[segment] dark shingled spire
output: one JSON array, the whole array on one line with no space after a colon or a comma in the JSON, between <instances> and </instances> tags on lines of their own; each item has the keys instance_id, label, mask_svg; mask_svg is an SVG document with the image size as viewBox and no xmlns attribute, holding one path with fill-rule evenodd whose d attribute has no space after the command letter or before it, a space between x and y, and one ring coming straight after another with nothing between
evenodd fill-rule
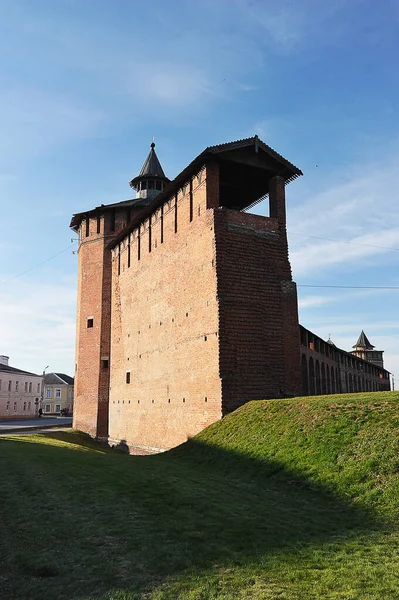
<instances>
[{"instance_id":1,"label":"dark shingled spire","mask_svg":"<svg viewBox=\"0 0 399 600\"><path fill-rule=\"evenodd\" d=\"M153 141L151 144L151 149L147 157L139 174L139 177L146 176L152 176L165 177L165 175L161 165L155 151L155 144Z\"/></svg>"},{"instance_id":2,"label":"dark shingled spire","mask_svg":"<svg viewBox=\"0 0 399 600\"><path fill-rule=\"evenodd\" d=\"M132 179L130 186L136 190L137 183L144 179L153 178L157 179L162 180L167 184L170 180L166 177L159 160L155 151L155 145L154 140L151 144L151 149L146 159L138 176Z\"/></svg>"},{"instance_id":3,"label":"dark shingled spire","mask_svg":"<svg viewBox=\"0 0 399 600\"><path fill-rule=\"evenodd\" d=\"M374 347L369 341L363 330L362 330L360 335L356 343L353 347L354 348L359 348L363 349L372 350Z\"/></svg>"}]
</instances>

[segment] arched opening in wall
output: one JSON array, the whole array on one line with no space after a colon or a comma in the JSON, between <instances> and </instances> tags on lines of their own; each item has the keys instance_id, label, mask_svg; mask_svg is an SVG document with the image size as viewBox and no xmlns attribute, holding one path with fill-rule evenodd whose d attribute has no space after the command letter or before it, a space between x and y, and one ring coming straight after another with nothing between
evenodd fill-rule
<instances>
[{"instance_id":1,"label":"arched opening in wall","mask_svg":"<svg viewBox=\"0 0 399 600\"><path fill-rule=\"evenodd\" d=\"M312 357L310 357L309 362L309 395L315 395L316 391L315 390L315 376L314 361Z\"/></svg>"},{"instance_id":2,"label":"arched opening in wall","mask_svg":"<svg viewBox=\"0 0 399 600\"><path fill-rule=\"evenodd\" d=\"M349 392L352 393L353 393L353 382L352 375L353 374L349 373L348 380L349 388Z\"/></svg>"},{"instance_id":3,"label":"arched opening in wall","mask_svg":"<svg viewBox=\"0 0 399 600\"><path fill-rule=\"evenodd\" d=\"M318 360L316 360L315 365L315 383L316 381L315 389L315 394L318 395L321 393L321 381L320 364Z\"/></svg>"},{"instance_id":4,"label":"arched opening in wall","mask_svg":"<svg viewBox=\"0 0 399 600\"><path fill-rule=\"evenodd\" d=\"M321 364L321 392L322 394L326 394L326 374L325 365L323 361Z\"/></svg>"},{"instance_id":5,"label":"arched opening in wall","mask_svg":"<svg viewBox=\"0 0 399 600\"><path fill-rule=\"evenodd\" d=\"M331 371L331 393L334 394L336 393L335 382L334 366L333 368L332 366Z\"/></svg>"},{"instance_id":6,"label":"arched opening in wall","mask_svg":"<svg viewBox=\"0 0 399 600\"><path fill-rule=\"evenodd\" d=\"M306 396L307 395L309 395L309 384L308 371L307 360L305 354L302 354L301 364L302 376L302 394Z\"/></svg>"},{"instance_id":7,"label":"arched opening in wall","mask_svg":"<svg viewBox=\"0 0 399 600\"><path fill-rule=\"evenodd\" d=\"M331 393L331 389L330 374L330 369L329 365L326 365L326 393L329 394Z\"/></svg>"}]
</instances>

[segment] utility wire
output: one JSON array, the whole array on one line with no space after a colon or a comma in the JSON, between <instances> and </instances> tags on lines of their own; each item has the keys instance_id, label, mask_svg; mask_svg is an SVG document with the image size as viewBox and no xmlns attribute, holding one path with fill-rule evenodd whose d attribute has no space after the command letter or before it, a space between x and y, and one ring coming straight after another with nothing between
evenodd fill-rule
<instances>
[{"instance_id":1,"label":"utility wire","mask_svg":"<svg viewBox=\"0 0 399 600\"><path fill-rule=\"evenodd\" d=\"M303 284L297 284L297 287L318 288L328 288L351 289L376 289L395 290L399 290L399 286L354 286L332 285L323 285Z\"/></svg>"},{"instance_id":2,"label":"utility wire","mask_svg":"<svg viewBox=\"0 0 399 600\"><path fill-rule=\"evenodd\" d=\"M46 263L56 257L69 250L74 244L72 244L55 254L49 257L41 262L18 274L14 276L9 279L2 282L0 282L0 286L8 283L24 275L38 267Z\"/></svg>"},{"instance_id":3,"label":"utility wire","mask_svg":"<svg viewBox=\"0 0 399 600\"><path fill-rule=\"evenodd\" d=\"M377 245L367 244L363 244L356 242L342 240L338 240L331 238L320 237L301 233L291 232L293 231L288 231L288 235L293 235L311 238L326 241L341 243L366 247L376 248L388 250L399 251L399 248L389 247Z\"/></svg>"}]
</instances>

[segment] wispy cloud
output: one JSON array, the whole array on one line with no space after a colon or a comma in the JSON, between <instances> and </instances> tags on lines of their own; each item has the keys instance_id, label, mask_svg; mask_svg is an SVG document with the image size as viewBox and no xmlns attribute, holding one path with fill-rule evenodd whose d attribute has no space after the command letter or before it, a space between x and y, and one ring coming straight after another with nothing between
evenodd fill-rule
<instances>
[{"instance_id":1,"label":"wispy cloud","mask_svg":"<svg viewBox=\"0 0 399 600\"><path fill-rule=\"evenodd\" d=\"M76 291L73 277L56 284L46 283L38 285L36 277L31 283L19 280L2 288L0 295L0 309L1 352L10 356L10 364L22 369L40 373L47 363L52 371L65 370L71 374L74 362L75 312Z\"/></svg>"},{"instance_id":2,"label":"wispy cloud","mask_svg":"<svg viewBox=\"0 0 399 600\"><path fill-rule=\"evenodd\" d=\"M104 120L104 115L101 111L86 107L69 99L45 92L34 87L15 85L3 90L0 95L0 125L2 133L0 140L0 158L3 163L16 156L20 158L39 154L69 141L89 137L96 133Z\"/></svg>"},{"instance_id":3,"label":"wispy cloud","mask_svg":"<svg viewBox=\"0 0 399 600\"><path fill-rule=\"evenodd\" d=\"M375 164L362 166L362 175L358 171L358 167L353 167L352 177L347 172L337 175L338 180L345 178L347 182L331 187L325 191L315 195L309 200L297 203L288 213L288 230L293 232L290 256L295 277L315 276L320 280L334 268L339 265L344 266L357 265L383 255L386 260L394 260L398 258L399 252L388 248L399 248L399 214L397 210L396 179L399 166L399 155L390 162L389 166ZM326 241L315 237L343 240L352 244ZM300 232L304 237L293 235Z\"/></svg>"}]
</instances>

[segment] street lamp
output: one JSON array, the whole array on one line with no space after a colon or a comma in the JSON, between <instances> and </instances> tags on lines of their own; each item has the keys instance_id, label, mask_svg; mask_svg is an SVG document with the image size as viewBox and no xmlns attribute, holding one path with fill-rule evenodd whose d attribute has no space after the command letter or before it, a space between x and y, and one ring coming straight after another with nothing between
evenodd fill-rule
<instances>
[{"instance_id":1,"label":"street lamp","mask_svg":"<svg viewBox=\"0 0 399 600\"><path fill-rule=\"evenodd\" d=\"M43 378L42 385L41 402L41 409L44 404L44 384L45 372L48 367L49 369L49 365L47 365L43 370L42 376Z\"/></svg>"}]
</instances>

